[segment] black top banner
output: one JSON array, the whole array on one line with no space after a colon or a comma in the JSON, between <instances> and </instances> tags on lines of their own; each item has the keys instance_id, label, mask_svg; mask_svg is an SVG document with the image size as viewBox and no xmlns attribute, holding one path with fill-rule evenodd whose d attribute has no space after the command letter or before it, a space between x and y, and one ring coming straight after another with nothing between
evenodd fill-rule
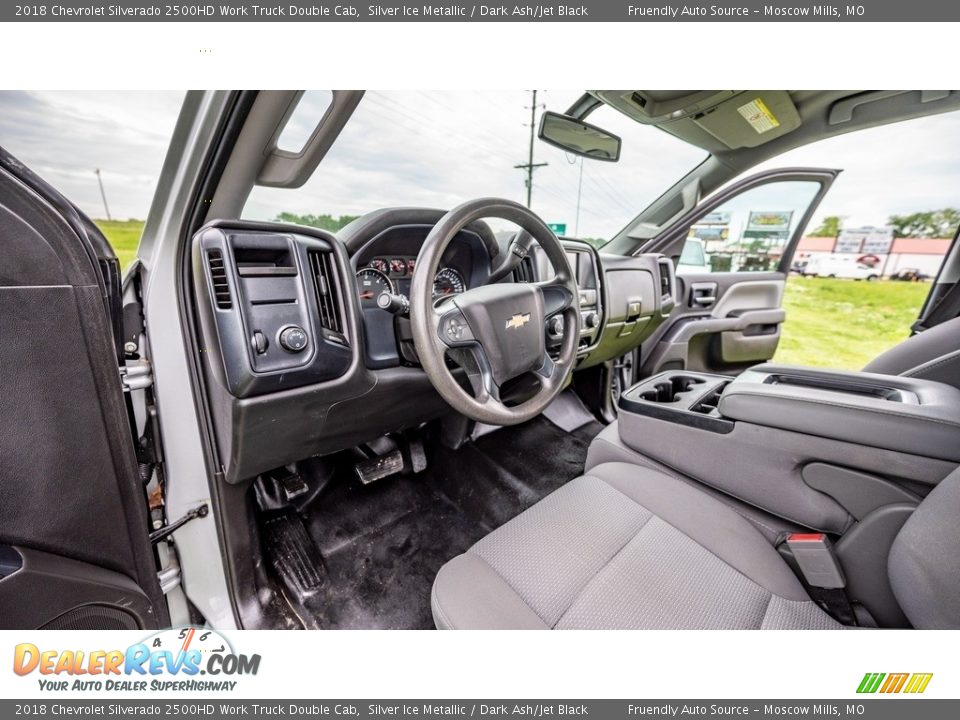
<instances>
[{"instance_id":1,"label":"black top banner","mask_svg":"<svg viewBox=\"0 0 960 720\"><path fill-rule=\"evenodd\" d=\"M205 22L578 22L940 22L960 20L960 3L943 0L862 0L857 3L814 3L790 0L723 0L707 3L658 2L654 0L588 0L565 2L508 3L432 2L341 2L325 0L283 2L238 0L223 0L219 2L157 3L140 0L115 0L109 3L90 0L68 0L5 4L0 9L1 22Z\"/></svg>"}]
</instances>

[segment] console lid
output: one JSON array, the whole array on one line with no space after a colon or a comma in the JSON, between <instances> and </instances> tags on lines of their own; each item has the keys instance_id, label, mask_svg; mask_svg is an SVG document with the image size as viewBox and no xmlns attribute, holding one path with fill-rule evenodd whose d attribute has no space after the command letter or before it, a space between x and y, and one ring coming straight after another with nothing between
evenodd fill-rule
<instances>
[{"instance_id":1,"label":"console lid","mask_svg":"<svg viewBox=\"0 0 960 720\"><path fill-rule=\"evenodd\" d=\"M744 372L727 386L720 398L719 411L724 418L770 427L943 460L960 461L960 390L942 383L906 377L769 364L762 364Z\"/></svg>"}]
</instances>

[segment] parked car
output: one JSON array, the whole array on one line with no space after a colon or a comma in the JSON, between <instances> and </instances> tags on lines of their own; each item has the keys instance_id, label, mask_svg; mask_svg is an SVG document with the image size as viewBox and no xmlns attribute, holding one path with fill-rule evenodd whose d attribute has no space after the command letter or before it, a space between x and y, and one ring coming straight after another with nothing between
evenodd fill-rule
<instances>
[{"instance_id":1,"label":"parked car","mask_svg":"<svg viewBox=\"0 0 960 720\"><path fill-rule=\"evenodd\" d=\"M876 266L864 263L857 256L833 254L835 255L814 257L810 258L801 274L808 277L823 277L873 281L879 279L880 271Z\"/></svg>"},{"instance_id":2,"label":"parked car","mask_svg":"<svg viewBox=\"0 0 960 720\"><path fill-rule=\"evenodd\" d=\"M705 243L700 238L694 237L689 237L684 244L677 266L677 274L692 273L700 273L709 271L709 264L705 247Z\"/></svg>"},{"instance_id":3,"label":"parked car","mask_svg":"<svg viewBox=\"0 0 960 720\"><path fill-rule=\"evenodd\" d=\"M917 268L902 268L891 275L890 279L895 281L916 282L921 282L929 280L931 276Z\"/></svg>"}]
</instances>

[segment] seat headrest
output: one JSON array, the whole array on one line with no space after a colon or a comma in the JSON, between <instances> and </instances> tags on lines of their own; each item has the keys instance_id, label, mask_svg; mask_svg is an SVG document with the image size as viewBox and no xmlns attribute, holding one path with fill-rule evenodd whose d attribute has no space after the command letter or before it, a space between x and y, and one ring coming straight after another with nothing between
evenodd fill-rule
<instances>
[{"instance_id":1,"label":"seat headrest","mask_svg":"<svg viewBox=\"0 0 960 720\"><path fill-rule=\"evenodd\" d=\"M921 503L894 540L888 560L888 571L894 595L913 626L920 629L960 629L960 468L943 479Z\"/></svg>"}]
</instances>

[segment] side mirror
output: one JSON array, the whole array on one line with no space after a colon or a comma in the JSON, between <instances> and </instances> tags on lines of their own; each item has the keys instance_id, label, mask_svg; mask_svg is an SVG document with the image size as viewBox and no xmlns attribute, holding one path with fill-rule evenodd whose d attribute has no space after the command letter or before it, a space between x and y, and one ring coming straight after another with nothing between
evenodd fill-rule
<instances>
[{"instance_id":1,"label":"side mirror","mask_svg":"<svg viewBox=\"0 0 960 720\"><path fill-rule=\"evenodd\" d=\"M619 160L621 145L621 138L602 129L566 115L548 111L542 114L538 134L542 141L566 151L586 158L610 162L615 162Z\"/></svg>"}]
</instances>

